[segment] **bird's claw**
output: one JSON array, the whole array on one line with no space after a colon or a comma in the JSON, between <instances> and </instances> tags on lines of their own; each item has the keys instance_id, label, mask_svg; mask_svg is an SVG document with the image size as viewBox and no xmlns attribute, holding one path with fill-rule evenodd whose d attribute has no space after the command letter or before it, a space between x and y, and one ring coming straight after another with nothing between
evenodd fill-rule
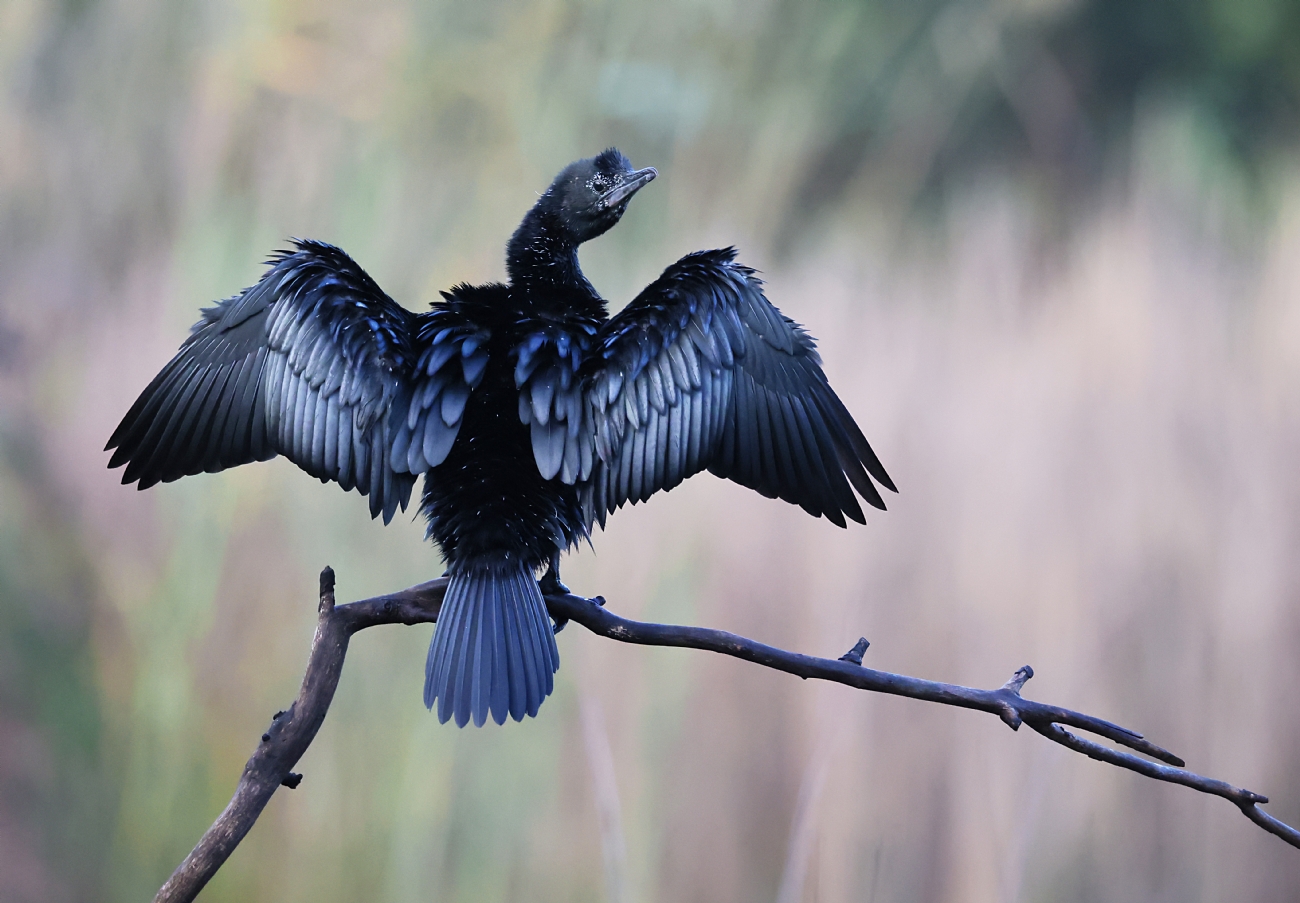
<instances>
[{"instance_id":1,"label":"bird's claw","mask_svg":"<svg viewBox=\"0 0 1300 903\"><path fill-rule=\"evenodd\" d=\"M557 552L552 556L546 571L539 581L540 588L543 595L569 595L570 589L560 581L559 574L560 554Z\"/></svg>"},{"instance_id":2,"label":"bird's claw","mask_svg":"<svg viewBox=\"0 0 1300 903\"><path fill-rule=\"evenodd\" d=\"M570 589L560 581L558 574L558 555L552 561L546 572L539 581L539 587L543 596L555 596L570 595ZM562 631L568 622L569 618L556 618L552 615L553 625L553 633L557 634Z\"/></svg>"},{"instance_id":3,"label":"bird's claw","mask_svg":"<svg viewBox=\"0 0 1300 903\"><path fill-rule=\"evenodd\" d=\"M557 578L552 572L549 571L540 579L539 584L541 591L544 596L555 595L566 595L570 594L570 589Z\"/></svg>"}]
</instances>

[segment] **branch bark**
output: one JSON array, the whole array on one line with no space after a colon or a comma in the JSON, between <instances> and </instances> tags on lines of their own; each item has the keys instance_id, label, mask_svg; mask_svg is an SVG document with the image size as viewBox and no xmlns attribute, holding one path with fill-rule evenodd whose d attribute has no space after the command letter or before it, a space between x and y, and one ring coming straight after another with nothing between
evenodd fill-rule
<instances>
[{"instance_id":1,"label":"branch bark","mask_svg":"<svg viewBox=\"0 0 1300 903\"><path fill-rule=\"evenodd\" d=\"M860 664L868 643L863 637L840 659L827 659L791 652L720 630L632 621L607 611L603 597L591 599L565 594L546 596L547 607L559 626L573 620L595 634L625 643L692 648L716 652L804 678L828 680L860 689L987 712L996 715L1015 731L1024 723L1046 738L1089 757L1161 781L1178 784L1231 801L1255 824L1300 849L1300 831L1259 809L1268 797L1185 769L1183 760L1126 728L1086 714L1024 698L1020 692L1034 670L1024 665L1001 687L989 691L865 668ZM277 713L244 769L232 800L156 895L154 903L186 903L192 901L241 842L279 785L295 788L302 777L292 771L321 726L333 698L351 636L364 628L385 624L435 623L447 585L444 577L397 592L343 605L334 604L334 572L328 567L321 572L318 622L304 679L298 697L287 710ZM1142 755L1104 745L1066 729L1070 727L1096 735Z\"/></svg>"}]
</instances>

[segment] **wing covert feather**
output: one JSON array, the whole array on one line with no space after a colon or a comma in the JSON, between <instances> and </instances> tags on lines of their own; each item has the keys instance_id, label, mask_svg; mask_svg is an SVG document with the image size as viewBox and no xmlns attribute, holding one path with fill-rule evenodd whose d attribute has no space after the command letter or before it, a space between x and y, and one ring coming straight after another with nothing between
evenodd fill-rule
<instances>
[{"instance_id":1,"label":"wing covert feather","mask_svg":"<svg viewBox=\"0 0 1300 903\"><path fill-rule=\"evenodd\" d=\"M871 506L885 508L871 477L891 491L895 488L864 436L825 378L812 338L769 303L753 270L735 263L732 249L691 254L676 263L600 330L580 372L584 411L575 442L588 442L593 453L590 471L562 472L560 478L578 485L588 523L600 522L628 501L636 504L704 469L771 497L781 498L844 527L845 519L865 521L853 489Z\"/></svg>"},{"instance_id":2,"label":"wing covert feather","mask_svg":"<svg viewBox=\"0 0 1300 903\"><path fill-rule=\"evenodd\" d=\"M416 340L419 351L411 382L394 405L390 416L393 430L392 467L395 472L413 477L443 463L459 433L468 399L483 378L488 360L487 344L492 334L488 329L475 325L460 311L451 307L441 307L420 315Z\"/></svg>"}]
</instances>

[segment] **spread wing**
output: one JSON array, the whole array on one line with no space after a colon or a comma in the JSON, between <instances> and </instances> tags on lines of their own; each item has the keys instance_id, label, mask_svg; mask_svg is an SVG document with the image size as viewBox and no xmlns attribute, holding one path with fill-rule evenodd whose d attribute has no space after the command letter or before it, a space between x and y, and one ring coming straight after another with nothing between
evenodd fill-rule
<instances>
[{"instance_id":1,"label":"spread wing","mask_svg":"<svg viewBox=\"0 0 1300 903\"><path fill-rule=\"evenodd\" d=\"M296 241L294 250L279 253L259 283L207 310L179 351L144 391L109 440L110 467L126 465L123 483L138 482L140 489L201 472L213 472L282 453L308 473L369 496L372 517L382 512L386 522L408 502L415 476L391 465L400 418L388 416L396 398L409 399L415 355L412 332L415 316L391 300L360 267L338 248L318 242Z\"/></svg>"},{"instance_id":2,"label":"spread wing","mask_svg":"<svg viewBox=\"0 0 1300 903\"><path fill-rule=\"evenodd\" d=\"M844 527L846 518L865 522L853 490L875 508L885 507L872 479L891 490L897 491L864 436L826 379L812 338L766 300L754 271L734 262L734 249L693 253L674 264L601 330L582 381L586 421L572 432L578 446L589 436L596 453L576 476L587 519L600 521L628 501L636 503L704 469L770 496L781 498Z\"/></svg>"}]
</instances>

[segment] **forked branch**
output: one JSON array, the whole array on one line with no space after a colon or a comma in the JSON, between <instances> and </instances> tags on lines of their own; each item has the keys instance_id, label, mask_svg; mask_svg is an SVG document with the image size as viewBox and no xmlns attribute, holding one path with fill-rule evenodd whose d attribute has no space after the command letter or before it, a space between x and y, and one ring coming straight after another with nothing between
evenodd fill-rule
<instances>
[{"instance_id":1,"label":"forked branch","mask_svg":"<svg viewBox=\"0 0 1300 903\"><path fill-rule=\"evenodd\" d=\"M1105 720L1021 697L1021 690L1034 671L1024 665L999 689L983 690L865 668L860 664L868 643L864 638L838 660L793 653L720 630L640 622L622 618L605 609L603 598L588 599L572 595L547 595L547 607L558 625L572 620L596 634L625 643L702 649L728 655L804 678L824 679L857 688L993 713L1015 730L1023 723L1050 740L1093 758L1162 781L1179 784L1230 800L1254 823L1300 849L1300 832L1258 808L1269 801L1265 796L1186 770L1181 759L1130 730ZM279 786L296 787L302 777L291 771L316 735L332 701L352 634L380 624L422 624L436 621L448 580L441 578L395 593L336 607L332 568L321 572L319 617L307 670L297 699L286 711L278 713L246 765L232 800L155 897L155 903L192 901L239 844ZM1070 731L1067 726L1099 736L1142 755L1109 747Z\"/></svg>"}]
</instances>

